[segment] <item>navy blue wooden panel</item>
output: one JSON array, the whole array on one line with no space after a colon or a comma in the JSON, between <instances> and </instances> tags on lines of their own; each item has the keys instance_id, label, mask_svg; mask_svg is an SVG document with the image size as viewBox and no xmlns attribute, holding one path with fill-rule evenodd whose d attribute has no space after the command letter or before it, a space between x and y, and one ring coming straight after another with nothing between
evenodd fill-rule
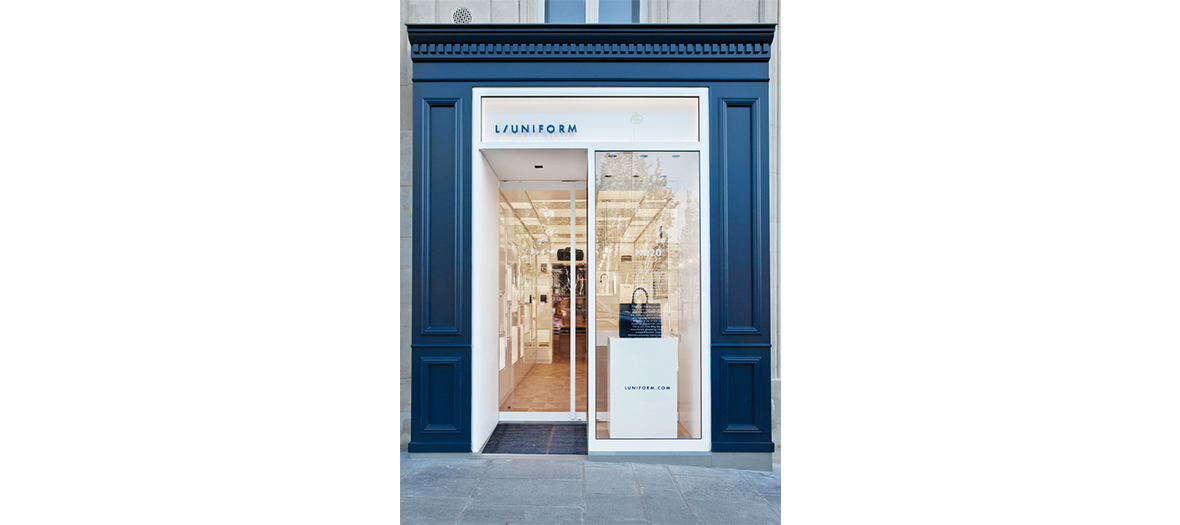
<instances>
[{"instance_id":1,"label":"navy blue wooden panel","mask_svg":"<svg viewBox=\"0 0 1180 525\"><path fill-rule=\"evenodd\" d=\"M717 325L721 336L757 336L764 332L768 310L769 262L762 240L769 227L769 218L761 207L759 191L765 193L763 179L768 179L767 174L759 170L759 142L766 140L759 136L758 99L738 98L719 98L718 103L719 146L718 151L720 171L716 175L718 193L716 201L719 209L719 231L714 231L719 263L727 270L716 276L718 296L726 300L716 303Z\"/></svg>"},{"instance_id":2,"label":"navy blue wooden panel","mask_svg":"<svg viewBox=\"0 0 1180 525\"><path fill-rule=\"evenodd\" d=\"M708 62L735 61L764 62L769 60L771 44L643 44L559 44L517 44L495 45L471 44L451 45L417 44L411 45L411 54L416 62L442 61L457 62L477 60L481 62L525 62L592 61L636 62L666 61L681 62Z\"/></svg>"},{"instance_id":3,"label":"navy blue wooden panel","mask_svg":"<svg viewBox=\"0 0 1180 525\"><path fill-rule=\"evenodd\" d=\"M413 82L466 82L478 85L489 80L529 82L536 86L559 79L588 81L593 83L660 80L665 81L693 80L699 82L717 81L754 82L769 80L768 64L775 24L547 24L530 26L485 24L408 24L411 56L414 61Z\"/></svg>"},{"instance_id":4,"label":"navy blue wooden panel","mask_svg":"<svg viewBox=\"0 0 1180 525\"><path fill-rule=\"evenodd\" d=\"M712 351L712 397L713 413L712 428L713 452L774 452L774 445L771 439L770 374L770 344L731 346L714 345Z\"/></svg>"},{"instance_id":5,"label":"navy blue wooden panel","mask_svg":"<svg viewBox=\"0 0 1180 525\"><path fill-rule=\"evenodd\" d=\"M408 447L409 452L469 452L471 448L470 410L471 384L470 347L443 347L417 346L412 349L411 407L411 440Z\"/></svg>"},{"instance_id":6,"label":"navy blue wooden panel","mask_svg":"<svg viewBox=\"0 0 1180 525\"><path fill-rule=\"evenodd\" d=\"M770 422L770 309L769 196L768 91L765 83L720 83L711 90L711 207L711 227L712 357L711 371L713 384L712 423L713 450L720 452L772 452L774 447Z\"/></svg>"},{"instance_id":7,"label":"navy blue wooden panel","mask_svg":"<svg viewBox=\"0 0 1180 525\"><path fill-rule=\"evenodd\" d=\"M413 230L412 252L412 351L411 440L408 447L411 452L469 452L471 448L471 385L470 280L471 276L470 191L470 87L463 89L442 85L427 85L414 88Z\"/></svg>"},{"instance_id":8,"label":"navy blue wooden panel","mask_svg":"<svg viewBox=\"0 0 1180 525\"><path fill-rule=\"evenodd\" d=\"M466 82L479 85L486 81L517 82L527 82L531 85L541 85L531 79L554 78L553 72L557 71L563 80L581 80L580 84L607 82L649 81L653 79L673 82L692 78L699 85L708 82L749 82L751 76L762 75L762 81L769 81L768 70L765 63L739 62L717 62L671 63L633 62L629 63L609 62L522 62L509 64L495 64L495 68L483 73L478 70L455 68L454 64L440 63L426 63L415 66L413 81L417 84L423 82ZM693 70L685 75L687 68Z\"/></svg>"},{"instance_id":9,"label":"navy blue wooden panel","mask_svg":"<svg viewBox=\"0 0 1180 525\"><path fill-rule=\"evenodd\" d=\"M415 281L421 288L420 302L416 304L422 308L422 335L462 335L460 325L464 316L459 306L464 304L460 293L468 279L461 266L462 242L467 226L462 220L466 215L461 213L463 192L466 186L462 166L462 104L458 98L424 99L422 101L422 132L424 139L422 154L422 205L415 215L421 215L424 219L421 224L423 240L429 248L420 253L421 266L420 277Z\"/></svg>"},{"instance_id":10,"label":"navy blue wooden panel","mask_svg":"<svg viewBox=\"0 0 1180 525\"><path fill-rule=\"evenodd\" d=\"M768 62L775 24L555 24L533 25L501 24L407 24L413 61L417 62L432 60L477 61L498 61L508 57L500 55L544 57L558 55L573 55L585 61L613 60L623 55L645 55L645 59L654 62L680 55L705 57L710 55L743 56L762 62Z\"/></svg>"},{"instance_id":11,"label":"navy blue wooden panel","mask_svg":"<svg viewBox=\"0 0 1180 525\"><path fill-rule=\"evenodd\" d=\"M419 360L422 380L420 385L425 401L422 405L423 433L438 433L459 434L459 428L460 395L463 385L459 370L464 359L456 356L447 356L443 357L424 357Z\"/></svg>"}]
</instances>

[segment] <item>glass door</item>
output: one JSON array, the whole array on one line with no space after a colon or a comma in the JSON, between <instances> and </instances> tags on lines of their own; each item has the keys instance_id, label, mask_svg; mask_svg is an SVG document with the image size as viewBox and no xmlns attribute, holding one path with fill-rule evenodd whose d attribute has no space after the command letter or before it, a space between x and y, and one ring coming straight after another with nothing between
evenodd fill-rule
<instances>
[{"instance_id":1,"label":"glass door","mask_svg":"<svg viewBox=\"0 0 1180 525\"><path fill-rule=\"evenodd\" d=\"M587 411L587 307L590 300L587 290L587 194L585 182L502 182L500 196L500 337L499 408L501 421L554 421L585 420Z\"/></svg>"},{"instance_id":2,"label":"glass door","mask_svg":"<svg viewBox=\"0 0 1180 525\"><path fill-rule=\"evenodd\" d=\"M598 442L628 440L700 440L703 434L702 349L702 287L701 154L697 151L594 151L593 218L594 223L593 266L595 297L594 395L595 399L593 437ZM618 450L635 446L617 442Z\"/></svg>"}]
</instances>

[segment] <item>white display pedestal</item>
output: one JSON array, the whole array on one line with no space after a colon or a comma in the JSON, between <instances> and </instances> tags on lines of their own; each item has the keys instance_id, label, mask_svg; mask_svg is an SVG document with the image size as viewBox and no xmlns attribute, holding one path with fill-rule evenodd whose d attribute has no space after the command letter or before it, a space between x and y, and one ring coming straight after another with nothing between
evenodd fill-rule
<instances>
[{"instance_id":1,"label":"white display pedestal","mask_svg":"<svg viewBox=\"0 0 1180 525\"><path fill-rule=\"evenodd\" d=\"M674 337L652 338L622 338L611 336L606 339L609 350L609 407L610 411L609 432L611 438L677 438L678 401L677 388L677 353L678 339Z\"/></svg>"},{"instance_id":2,"label":"white display pedestal","mask_svg":"<svg viewBox=\"0 0 1180 525\"><path fill-rule=\"evenodd\" d=\"M597 330L596 333L596 346L608 346L608 338L613 337L618 337L618 330Z\"/></svg>"}]
</instances>

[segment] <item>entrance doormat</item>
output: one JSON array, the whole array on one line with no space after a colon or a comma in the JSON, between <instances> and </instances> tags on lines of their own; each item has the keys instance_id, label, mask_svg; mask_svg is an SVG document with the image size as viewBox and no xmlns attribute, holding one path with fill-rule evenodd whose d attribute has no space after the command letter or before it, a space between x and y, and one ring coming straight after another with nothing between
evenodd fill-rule
<instances>
[{"instance_id":1,"label":"entrance doormat","mask_svg":"<svg viewBox=\"0 0 1180 525\"><path fill-rule=\"evenodd\" d=\"M587 423L499 423L493 432L482 452L486 454L555 454L584 455L588 454L587 441Z\"/></svg>"}]
</instances>

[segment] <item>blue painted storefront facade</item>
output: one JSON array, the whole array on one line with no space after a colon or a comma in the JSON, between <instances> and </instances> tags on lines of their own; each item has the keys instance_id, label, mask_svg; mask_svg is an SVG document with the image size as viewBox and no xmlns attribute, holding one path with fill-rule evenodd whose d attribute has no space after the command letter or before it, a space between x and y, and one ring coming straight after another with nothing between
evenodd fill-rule
<instances>
[{"instance_id":1,"label":"blue painted storefront facade","mask_svg":"<svg viewBox=\"0 0 1180 525\"><path fill-rule=\"evenodd\" d=\"M471 231L472 95L473 87L704 87L709 89L710 206L711 312L712 452L771 452L771 370L769 148L769 61L774 24L547 25L456 25L408 24L414 86L413 92L412 397L410 452L470 452L472 448L471 408L472 346L471 280L473 259Z\"/></svg>"}]
</instances>

